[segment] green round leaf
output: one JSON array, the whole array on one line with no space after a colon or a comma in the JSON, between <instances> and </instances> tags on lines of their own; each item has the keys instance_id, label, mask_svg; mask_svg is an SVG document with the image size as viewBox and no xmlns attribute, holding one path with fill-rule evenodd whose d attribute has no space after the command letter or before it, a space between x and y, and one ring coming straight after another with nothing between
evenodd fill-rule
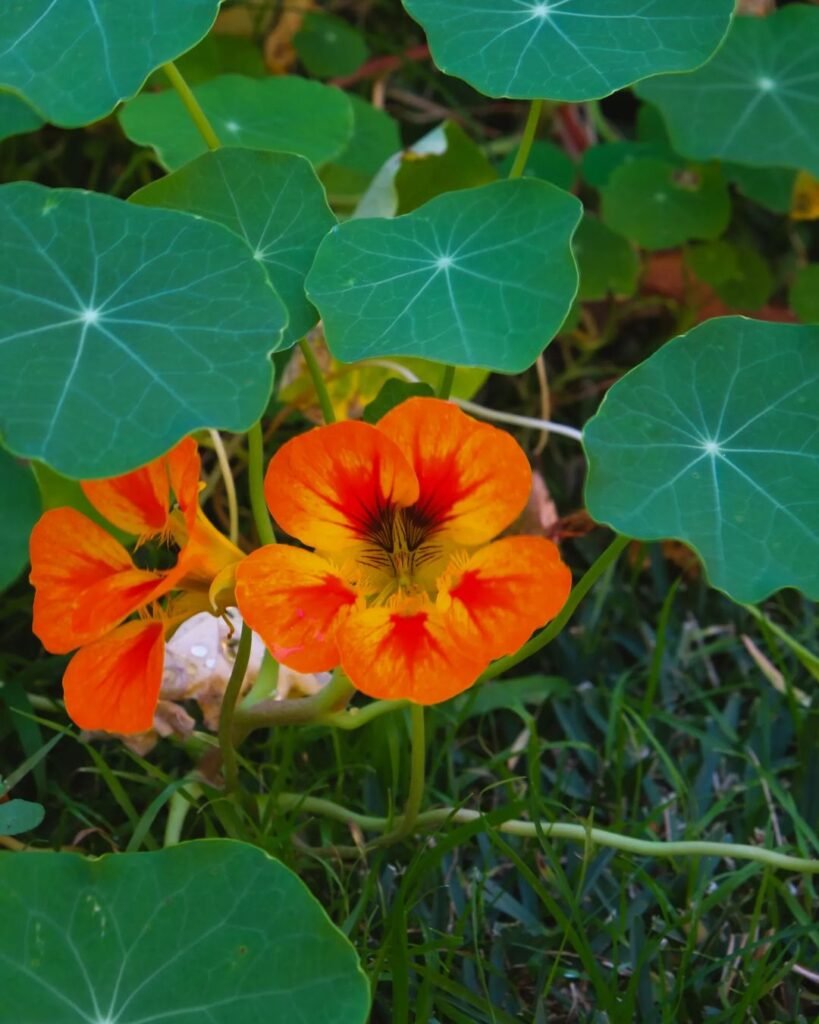
<instances>
[{"instance_id":1,"label":"green round leaf","mask_svg":"<svg viewBox=\"0 0 819 1024\"><path fill-rule=\"evenodd\" d=\"M220 0L140 0L139 4L109 0L27 0L3 4L0 22L0 84L22 95L49 122L66 127L83 125L108 115L121 100L135 95L151 71L189 49L207 34L217 15Z\"/></svg>"},{"instance_id":2,"label":"green round leaf","mask_svg":"<svg viewBox=\"0 0 819 1024\"><path fill-rule=\"evenodd\" d=\"M627 535L647 540L675 538L694 546L703 560L711 583L738 601L756 602L785 586L797 587L813 598L819 597L819 409L815 400L819 381L819 329L729 317L710 320L670 342L610 388L597 414L584 428L584 442L589 461L586 502L592 516Z\"/></svg>"},{"instance_id":3,"label":"green round leaf","mask_svg":"<svg viewBox=\"0 0 819 1024\"><path fill-rule=\"evenodd\" d=\"M533 179L519 179L442 195L410 214L393 219L361 219L346 222L330 233L322 244L307 279L307 293L321 312L328 344L335 357L348 361L392 355L418 356L438 362L517 372L530 366L560 326L577 290L577 272L569 244L583 209L577 199L546 183Z\"/></svg>"},{"instance_id":4,"label":"green round leaf","mask_svg":"<svg viewBox=\"0 0 819 1024\"><path fill-rule=\"evenodd\" d=\"M4 320L0 345L0 430L8 447L19 455L44 460L66 475L85 479L121 474L167 451L177 440L194 429L211 426L236 431L246 430L265 409L272 385L271 350L277 348L287 315L264 271L241 240L223 226L178 212L143 208L105 196L73 190L51 190L26 182L0 188L0 217L4 226L4 243L0 251L0 292L4 301Z\"/></svg>"},{"instance_id":5,"label":"green round leaf","mask_svg":"<svg viewBox=\"0 0 819 1024\"><path fill-rule=\"evenodd\" d=\"M410 149L402 154L394 181L398 202L397 213L402 214L410 212L437 196L445 193L490 183L497 180L498 174L482 151L457 123L449 121L442 126L446 143L446 149L440 153L430 151L418 153Z\"/></svg>"},{"instance_id":6,"label":"green round leaf","mask_svg":"<svg viewBox=\"0 0 819 1024\"><path fill-rule=\"evenodd\" d=\"M684 253L685 266L699 279L710 286L715 287L737 277L739 272L737 249L731 244L723 239L689 246Z\"/></svg>"},{"instance_id":7,"label":"green round leaf","mask_svg":"<svg viewBox=\"0 0 819 1024\"><path fill-rule=\"evenodd\" d=\"M322 168L320 176L330 196L335 199L352 201L361 195L384 163L402 147L398 124L389 115L354 94L346 94L354 115L353 133L344 151Z\"/></svg>"},{"instance_id":8,"label":"green round leaf","mask_svg":"<svg viewBox=\"0 0 819 1024\"><path fill-rule=\"evenodd\" d=\"M369 987L350 943L332 924L321 906L292 871L257 848L233 841L208 839L187 843L158 852L108 855L94 860L71 854L20 854L7 858L0 896L0 959L3 963L3 1006L7 1019L32 1024L146 1024L150 1022L226 1024L290 1021L300 1024L365 1024L369 1010Z\"/></svg>"},{"instance_id":9,"label":"green round leaf","mask_svg":"<svg viewBox=\"0 0 819 1024\"><path fill-rule=\"evenodd\" d=\"M574 186L577 175L577 168L574 162L563 149L548 141L537 141L533 144L522 176L541 178L569 192ZM513 150L504 159L499 168L502 176L507 176L513 165L516 154Z\"/></svg>"},{"instance_id":10,"label":"green round leaf","mask_svg":"<svg viewBox=\"0 0 819 1024\"><path fill-rule=\"evenodd\" d=\"M353 113L346 95L337 89L297 77L272 77L257 79L236 75L222 75L197 86L193 92L223 145L261 150L291 152L304 156L317 165L329 161L343 151L353 131ZM160 93L143 93L125 105L119 115L124 132L135 143L152 147L163 165L172 171L207 151L207 146L176 92L168 90Z\"/></svg>"},{"instance_id":11,"label":"green round leaf","mask_svg":"<svg viewBox=\"0 0 819 1024\"><path fill-rule=\"evenodd\" d=\"M7 452L0 448L0 493L4 497L0 506L0 532L2 536L0 547L0 590L15 581L28 563L28 544L30 532L41 512L41 503L38 487L30 468L21 464Z\"/></svg>"},{"instance_id":12,"label":"green round leaf","mask_svg":"<svg viewBox=\"0 0 819 1024\"><path fill-rule=\"evenodd\" d=\"M745 244L735 246L736 271L731 276L715 285L715 289L720 298L729 306L739 310L752 311L759 309L766 303L774 287L774 279L768 263L752 246Z\"/></svg>"},{"instance_id":13,"label":"green round leaf","mask_svg":"<svg viewBox=\"0 0 819 1024\"><path fill-rule=\"evenodd\" d=\"M130 201L149 206L158 206L185 211L220 223L244 239L254 256L265 268L289 315L288 325L282 340L282 347L293 344L317 323L318 314L305 296L304 279L314 259L319 243L337 221L327 204L323 189L308 161L296 155L233 149L224 149L203 155L181 169L145 187L130 197Z\"/></svg>"},{"instance_id":14,"label":"green round leaf","mask_svg":"<svg viewBox=\"0 0 819 1024\"><path fill-rule=\"evenodd\" d=\"M246 37L211 33L193 48L181 56L174 62L189 86L198 85L220 75L237 74L253 77L261 77L268 74L259 45ZM173 88L164 70L159 69L150 76L146 84L149 88L162 89Z\"/></svg>"},{"instance_id":15,"label":"green round leaf","mask_svg":"<svg viewBox=\"0 0 819 1024\"><path fill-rule=\"evenodd\" d=\"M304 17L301 27L294 38L293 45L303 65L309 73L318 77L344 76L356 71L368 57L368 48L360 32L343 19L330 14L310 11Z\"/></svg>"},{"instance_id":16,"label":"green round leaf","mask_svg":"<svg viewBox=\"0 0 819 1024\"><path fill-rule=\"evenodd\" d=\"M797 172L791 169L775 167L762 168L730 163L722 163L723 174L741 193L758 204L776 213L785 214L790 212L796 176Z\"/></svg>"},{"instance_id":17,"label":"green round leaf","mask_svg":"<svg viewBox=\"0 0 819 1024\"><path fill-rule=\"evenodd\" d=\"M621 296L629 296L636 290L640 266L637 254L626 239L595 218L586 214L581 222L575 235L572 244L580 275L579 298L588 301L601 300L611 293Z\"/></svg>"},{"instance_id":18,"label":"green round leaf","mask_svg":"<svg viewBox=\"0 0 819 1024\"><path fill-rule=\"evenodd\" d=\"M659 160L679 166L683 166L683 162L677 158L665 144L652 142L634 142L625 140L611 143L603 143L589 147L584 151L581 164L581 173L585 182L596 189L601 189L607 185L613 173L620 167L641 160Z\"/></svg>"},{"instance_id":19,"label":"green round leaf","mask_svg":"<svg viewBox=\"0 0 819 1024\"><path fill-rule=\"evenodd\" d=\"M11 836L30 831L38 827L45 817L45 809L39 804L20 799L13 799L5 803L0 803L0 836Z\"/></svg>"},{"instance_id":20,"label":"green round leaf","mask_svg":"<svg viewBox=\"0 0 819 1024\"><path fill-rule=\"evenodd\" d=\"M730 23L735 0L689 0L682 6L678 0L606 0L603 11L600 0L469 0L404 0L404 7L426 30L434 61L443 72L462 78L487 96L577 101L603 97L625 86L661 72L687 70L701 65L717 49Z\"/></svg>"},{"instance_id":21,"label":"green round leaf","mask_svg":"<svg viewBox=\"0 0 819 1024\"><path fill-rule=\"evenodd\" d=\"M661 249L674 247L690 239L715 238L725 230L729 222L731 207L727 189L717 165L681 169L668 162L656 160L639 160L619 166L602 192L602 217L607 225L646 249Z\"/></svg>"},{"instance_id":22,"label":"green round leaf","mask_svg":"<svg viewBox=\"0 0 819 1024\"><path fill-rule=\"evenodd\" d=\"M691 74L662 76L640 84L637 94L658 106L664 115L675 149L694 159L721 158L751 165L805 169L819 176L819 72L819 9L794 3L767 17L736 17L725 44L710 62Z\"/></svg>"},{"instance_id":23,"label":"green round leaf","mask_svg":"<svg viewBox=\"0 0 819 1024\"><path fill-rule=\"evenodd\" d=\"M819 264L813 263L800 269L790 290L789 298L791 307L796 315L804 322L819 324Z\"/></svg>"},{"instance_id":24,"label":"green round leaf","mask_svg":"<svg viewBox=\"0 0 819 1024\"><path fill-rule=\"evenodd\" d=\"M42 127L43 121L30 106L15 94L0 92L0 140L17 135L34 131Z\"/></svg>"}]
</instances>

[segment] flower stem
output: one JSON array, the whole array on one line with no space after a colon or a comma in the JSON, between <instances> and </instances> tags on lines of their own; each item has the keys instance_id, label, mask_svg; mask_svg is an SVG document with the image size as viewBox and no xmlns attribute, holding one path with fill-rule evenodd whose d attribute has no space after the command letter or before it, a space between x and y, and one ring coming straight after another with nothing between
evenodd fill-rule
<instances>
[{"instance_id":1,"label":"flower stem","mask_svg":"<svg viewBox=\"0 0 819 1024\"><path fill-rule=\"evenodd\" d=\"M247 433L248 451L248 477L251 508L258 535L262 544L276 544L276 537L268 511L264 493L264 455L261 422L256 422Z\"/></svg>"},{"instance_id":2,"label":"flower stem","mask_svg":"<svg viewBox=\"0 0 819 1024\"><path fill-rule=\"evenodd\" d=\"M229 539L235 546L238 542L239 530L239 520L237 494L228 456L220 434L217 430L211 429L209 433L216 454L219 467L224 484L228 506L229 520Z\"/></svg>"},{"instance_id":3,"label":"flower stem","mask_svg":"<svg viewBox=\"0 0 819 1024\"><path fill-rule=\"evenodd\" d=\"M411 716L411 743L410 786L404 813L392 835L395 840L399 840L412 832L419 814L423 798L425 782L426 748L425 725L425 709L423 705L413 703L410 708Z\"/></svg>"},{"instance_id":4,"label":"flower stem","mask_svg":"<svg viewBox=\"0 0 819 1024\"><path fill-rule=\"evenodd\" d=\"M761 847L726 842L645 840L623 835L616 832L574 823L542 821L538 823L514 819L493 825L499 832L530 838L544 837L579 842L587 846L598 845L641 856L668 858L683 856L712 856L757 862L773 868L807 874L819 874L819 859L802 858ZM390 819L359 814L331 801L295 793L281 793L278 798L279 806L287 810L299 809L347 824L354 824L364 830L385 832L394 824ZM442 807L417 814L405 832L425 830L449 823L462 824L485 821L480 811ZM382 839L379 845L385 845L389 835L394 842L407 817L403 815L396 828Z\"/></svg>"},{"instance_id":5,"label":"flower stem","mask_svg":"<svg viewBox=\"0 0 819 1024\"><path fill-rule=\"evenodd\" d=\"M168 62L162 66L165 73L210 150L216 150L221 147L221 143L205 113L181 73L173 62Z\"/></svg>"},{"instance_id":6,"label":"flower stem","mask_svg":"<svg viewBox=\"0 0 819 1024\"><path fill-rule=\"evenodd\" d=\"M348 731L355 730L362 727L378 717L400 710L409 706L409 700L399 699L401 700L375 700L363 707L354 707L349 710L327 714L316 719L314 724L340 728Z\"/></svg>"},{"instance_id":7,"label":"flower stem","mask_svg":"<svg viewBox=\"0 0 819 1024\"><path fill-rule=\"evenodd\" d=\"M349 700L355 692L353 686L342 672L337 671L327 685L312 696L297 699L279 700L272 698L263 700L249 706L242 706L236 709L237 732L243 737L258 728L269 726L317 724L323 717L335 712Z\"/></svg>"},{"instance_id":8,"label":"flower stem","mask_svg":"<svg viewBox=\"0 0 819 1024\"><path fill-rule=\"evenodd\" d=\"M305 337L299 341L299 346L303 356L309 373L313 382L321 408L325 424L335 423L336 419L331 400L317 358Z\"/></svg>"},{"instance_id":9,"label":"flower stem","mask_svg":"<svg viewBox=\"0 0 819 1024\"><path fill-rule=\"evenodd\" d=\"M238 763L234 743L233 728L236 706L247 669L251 652L252 630L243 623L238 647L233 667L223 699L221 709L218 734L219 744L222 755L225 786L228 791L236 790L238 781Z\"/></svg>"},{"instance_id":10,"label":"flower stem","mask_svg":"<svg viewBox=\"0 0 819 1024\"><path fill-rule=\"evenodd\" d=\"M557 637L571 618L575 610L592 587L616 560L630 542L630 538L618 535L591 566L572 590L564 607L560 613L550 624L516 652L492 663L478 678L479 683L495 678L540 650Z\"/></svg>"},{"instance_id":11,"label":"flower stem","mask_svg":"<svg viewBox=\"0 0 819 1024\"><path fill-rule=\"evenodd\" d=\"M509 180L521 177L525 169L535 136L543 104L543 100L532 100L517 154L508 175Z\"/></svg>"},{"instance_id":12,"label":"flower stem","mask_svg":"<svg viewBox=\"0 0 819 1024\"><path fill-rule=\"evenodd\" d=\"M444 368L442 379L437 392L438 397L446 400L450 397L454 381L455 371L455 365L446 364Z\"/></svg>"}]
</instances>

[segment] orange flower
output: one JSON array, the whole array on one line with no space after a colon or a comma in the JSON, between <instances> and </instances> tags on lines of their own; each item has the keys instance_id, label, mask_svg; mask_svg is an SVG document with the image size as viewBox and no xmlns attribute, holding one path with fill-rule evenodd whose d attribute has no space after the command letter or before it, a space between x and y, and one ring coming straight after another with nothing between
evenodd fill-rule
<instances>
[{"instance_id":1,"label":"orange flower","mask_svg":"<svg viewBox=\"0 0 819 1024\"><path fill-rule=\"evenodd\" d=\"M102 527L71 507L46 511L32 530L30 549L32 569L30 579L35 589L33 630L48 651L61 654L80 648L67 666L63 681L66 709L73 720L83 728L128 734L151 729L163 673L165 636L183 620L200 611L210 609L207 590L215 577L243 555L207 521L198 504L200 461L196 443L188 437L166 455L133 472L112 479L82 482L81 486L90 503L112 524L137 537L137 547L154 538L179 546L176 564L166 569L138 568L128 550ZM186 593L169 599L164 609L156 602L178 590Z\"/></svg>"},{"instance_id":2,"label":"orange flower","mask_svg":"<svg viewBox=\"0 0 819 1024\"><path fill-rule=\"evenodd\" d=\"M236 600L242 615L280 662L303 673L325 670L340 664L358 690L375 698L408 699L423 704L440 702L468 688L491 660L517 650L532 632L560 612L570 590L571 576L551 541L535 537L511 537L488 543L521 513L531 488L531 471L524 453L509 434L471 419L449 402L415 397L388 413L376 426L351 421L318 428L286 443L272 459L264 481L268 506L282 528L314 551L283 545L265 546L247 557L236 569Z\"/></svg>"}]
</instances>

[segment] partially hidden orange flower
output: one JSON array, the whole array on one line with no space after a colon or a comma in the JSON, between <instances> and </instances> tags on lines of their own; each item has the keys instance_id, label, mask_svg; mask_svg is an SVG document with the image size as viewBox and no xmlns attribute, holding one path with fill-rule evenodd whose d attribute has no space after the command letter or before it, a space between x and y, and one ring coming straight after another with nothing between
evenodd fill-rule
<instances>
[{"instance_id":1,"label":"partially hidden orange flower","mask_svg":"<svg viewBox=\"0 0 819 1024\"><path fill-rule=\"evenodd\" d=\"M341 665L355 687L370 696L432 705L468 688L491 660L516 651L536 629L558 614L568 597L572 577L552 543L540 537L515 536L489 542L514 521L525 506L533 478L525 454L509 434L470 418L450 402L416 397L391 410L376 426L349 421L315 429L286 443L271 460L265 479L266 500L278 525L313 551L282 544L263 547L244 559L236 570L236 600L245 621L261 636L276 659L299 672L315 672Z\"/></svg>"},{"instance_id":2,"label":"partially hidden orange flower","mask_svg":"<svg viewBox=\"0 0 819 1024\"><path fill-rule=\"evenodd\" d=\"M77 510L65 507L46 511L35 526L30 539L31 581L35 589L33 630L48 651L62 655L77 649L62 678L66 707L71 718L83 728L128 734L150 730L162 680L165 637L189 616L211 608L207 592L214 579L243 556L205 517L198 504L200 460L196 443L187 437L164 456L135 471L112 479L81 482L82 490L95 509L118 529L134 536L138 550L151 539L179 548L175 563L166 568L140 568L131 553L105 529ZM169 560L169 551L160 548L159 555Z\"/></svg>"}]
</instances>

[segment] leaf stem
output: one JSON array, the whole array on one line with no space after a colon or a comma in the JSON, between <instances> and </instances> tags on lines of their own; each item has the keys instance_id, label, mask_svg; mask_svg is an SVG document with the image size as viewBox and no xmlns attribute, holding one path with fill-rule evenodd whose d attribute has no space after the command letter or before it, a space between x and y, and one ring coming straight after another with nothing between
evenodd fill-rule
<instances>
[{"instance_id":1,"label":"leaf stem","mask_svg":"<svg viewBox=\"0 0 819 1024\"><path fill-rule=\"evenodd\" d=\"M238 765L234 742L233 728L236 706L247 670L251 651L252 631L247 625L243 623L235 659L222 702L218 734L219 745L222 755L226 791L236 790L238 781Z\"/></svg>"},{"instance_id":2,"label":"leaf stem","mask_svg":"<svg viewBox=\"0 0 819 1024\"><path fill-rule=\"evenodd\" d=\"M171 84L179 96L184 106L211 151L221 148L220 141L206 115L186 81L173 62L166 62L162 67Z\"/></svg>"},{"instance_id":3,"label":"leaf stem","mask_svg":"<svg viewBox=\"0 0 819 1024\"><path fill-rule=\"evenodd\" d=\"M527 117L517 154L508 175L509 180L521 177L524 173L534 140L538 125L543 104L543 100L532 100Z\"/></svg>"},{"instance_id":4,"label":"leaf stem","mask_svg":"<svg viewBox=\"0 0 819 1024\"><path fill-rule=\"evenodd\" d=\"M256 422L247 433L248 453L248 478L251 508L258 535L262 544L276 544L276 537L267 507L264 492L264 460L263 439L260 420Z\"/></svg>"},{"instance_id":5,"label":"leaf stem","mask_svg":"<svg viewBox=\"0 0 819 1024\"><path fill-rule=\"evenodd\" d=\"M492 826L500 832L530 838L564 839L582 843L587 847L598 845L641 856L668 858L683 856L710 856L758 862L773 868L807 874L819 874L819 859L802 858L761 847L717 841L679 841L645 840L582 824L549 821L535 822L513 819ZM348 824L354 824L366 831L386 831L396 822L386 818L359 814L331 801L296 793L282 793L277 798L279 807L286 810L301 810ZM467 809L442 807L417 814L407 831L419 831L450 823L462 824L485 820L481 812ZM395 838L405 819L403 815L390 835ZM379 845L385 845L386 835Z\"/></svg>"},{"instance_id":6,"label":"leaf stem","mask_svg":"<svg viewBox=\"0 0 819 1024\"><path fill-rule=\"evenodd\" d=\"M425 725L425 709L423 705L412 703L410 707L411 721L410 786L404 812L393 831L383 838L384 844L405 838L413 831L422 805L425 783L426 748Z\"/></svg>"},{"instance_id":7,"label":"leaf stem","mask_svg":"<svg viewBox=\"0 0 819 1024\"><path fill-rule=\"evenodd\" d=\"M315 388L325 423L330 424L336 421L335 413L332 404L317 358L306 338L302 338L298 343Z\"/></svg>"},{"instance_id":8,"label":"leaf stem","mask_svg":"<svg viewBox=\"0 0 819 1024\"><path fill-rule=\"evenodd\" d=\"M449 399L451 394L455 375L455 365L447 364L444 368L442 379L437 392L438 397L445 400Z\"/></svg>"},{"instance_id":9,"label":"leaf stem","mask_svg":"<svg viewBox=\"0 0 819 1024\"><path fill-rule=\"evenodd\" d=\"M545 628L515 653L493 662L479 677L477 683L493 679L540 650L557 637L569 621L582 600L598 580L616 560L630 542L630 538L618 534L605 550L589 568L572 590L566 603L559 615Z\"/></svg>"},{"instance_id":10,"label":"leaf stem","mask_svg":"<svg viewBox=\"0 0 819 1024\"><path fill-rule=\"evenodd\" d=\"M327 714L315 719L315 724L339 728L349 731L361 728L373 720L385 714L393 713L409 706L409 700L375 700L363 707L354 707L344 711Z\"/></svg>"},{"instance_id":11,"label":"leaf stem","mask_svg":"<svg viewBox=\"0 0 819 1024\"><path fill-rule=\"evenodd\" d=\"M210 429L209 434L214 448L224 484L229 514L229 539L235 546L238 542L239 534L239 519L237 494L228 456L220 434L216 429Z\"/></svg>"}]
</instances>

